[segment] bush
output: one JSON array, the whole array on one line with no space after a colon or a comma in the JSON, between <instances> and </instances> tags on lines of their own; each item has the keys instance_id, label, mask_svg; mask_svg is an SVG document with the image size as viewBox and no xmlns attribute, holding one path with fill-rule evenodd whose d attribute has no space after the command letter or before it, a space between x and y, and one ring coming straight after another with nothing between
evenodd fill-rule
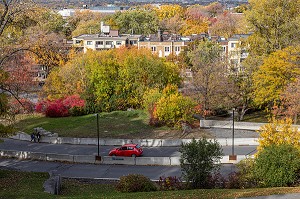
<instances>
[{"instance_id":1,"label":"bush","mask_svg":"<svg viewBox=\"0 0 300 199\"><path fill-rule=\"evenodd\" d=\"M187 182L191 183L192 188L210 188L211 182L211 178L212 174L218 172L220 165L219 163L222 155L222 149L219 143L206 140L203 138L197 141L194 138L191 143L182 144L180 149L181 155L180 163L183 172L183 176Z\"/></svg>"},{"instance_id":2,"label":"bush","mask_svg":"<svg viewBox=\"0 0 300 199\"><path fill-rule=\"evenodd\" d=\"M299 178L300 164L300 153L298 149L291 145L287 144L279 145L275 145L273 144L267 147L266 147L260 152L259 152L257 157L255 161L254 169L255 175L259 180L260 186L265 187L276 187L291 186L295 184Z\"/></svg>"},{"instance_id":3,"label":"bush","mask_svg":"<svg viewBox=\"0 0 300 199\"><path fill-rule=\"evenodd\" d=\"M2 124L0 124L0 137L6 137L14 133L15 131L15 129L11 126L6 126Z\"/></svg>"},{"instance_id":4,"label":"bush","mask_svg":"<svg viewBox=\"0 0 300 199\"><path fill-rule=\"evenodd\" d=\"M170 126L174 126L181 127L180 122L180 121L185 122L192 123L193 119L194 109L195 104L194 103L189 97L182 96L181 94L177 93L175 94L171 94L168 96L164 96L160 98L160 99L157 103L156 109L154 114L159 120L164 122L165 123Z\"/></svg>"},{"instance_id":5,"label":"bush","mask_svg":"<svg viewBox=\"0 0 300 199\"><path fill-rule=\"evenodd\" d=\"M245 159L241 161L237 164L238 171L236 172L231 173L228 178L228 180L226 184L226 188L252 188L257 187L257 180L255 176L254 175L254 159L252 159L248 158L250 159Z\"/></svg>"},{"instance_id":6,"label":"bush","mask_svg":"<svg viewBox=\"0 0 300 199\"><path fill-rule=\"evenodd\" d=\"M69 111L70 115L73 116L81 116L86 114L85 109L86 108L82 107L75 106L69 109Z\"/></svg>"},{"instance_id":7,"label":"bush","mask_svg":"<svg viewBox=\"0 0 300 199\"><path fill-rule=\"evenodd\" d=\"M158 184L159 186L159 190L163 191L170 190L179 190L184 189L184 185L182 181L178 178L175 175L174 177L170 176L168 177L160 177L159 180Z\"/></svg>"},{"instance_id":8,"label":"bush","mask_svg":"<svg viewBox=\"0 0 300 199\"><path fill-rule=\"evenodd\" d=\"M148 178L142 175L138 174L128 174L130 175L120 177L120 180L116 187L117 190L121 192L145 192L156 191L157 189L157 188L153 182Z\"/></svg>"},{"instance_id":9,"label":"bush","mask_svg":"<svg viewBox=\"0 0 300 199\"><path fill-rule=\"evenodd\" d=\"M81 99L80 98L80 97L76 95L71 95L73 96L68 96L64 98L53 100L52 101L48 100L42 101L37 103L36 106L36 111L44 114L48 117L64 117L72 115L75 116L84 115L86 112L84 106L85 108L85 101Z\"/></svg>"}]
</instances>

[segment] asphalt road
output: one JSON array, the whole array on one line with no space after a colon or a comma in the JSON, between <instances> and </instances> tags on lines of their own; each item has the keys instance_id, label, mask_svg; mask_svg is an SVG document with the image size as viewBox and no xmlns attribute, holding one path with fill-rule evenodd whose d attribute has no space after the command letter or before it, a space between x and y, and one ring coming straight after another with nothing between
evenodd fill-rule
<instances>
[{"instance_id":1,"label":"asphalt road","mask_svg":"<svg viewBox=\"0 0 300 199\"><path fill-rule=\"evenodd\" d=\"M49 153L65 154L78 155L92 155L97 153L97 145L82 145L60 144L38 143L9 139L4 139L4 143L0 143L0 150L14 150L34 152ZM144 152L143 155L145 157L179 157L180 153L179 151L180 147L143 147ZM237 155L251 155L256 152L256 146L234 146L234 153ZM100 156L108 156L109 151L115 147L111 146L100 146ZM232 154L232 146L222 146L224 155L228 155Z\"/></svg>"},{"instance_id":2,"label":"asphalt road","mask_svg":"<svg viewBox=\"0 0 300 199\"><path fill-rule=\"evenodd\" d=\"M37 161L23 160L12 159L0 158L0 168L15 169L23 171L46 172L50 172L54 174L61 175L62 177L77 178L105 179L118 179L122 176L130 174L141 174L148 177L152 180L157 180L161 177L175 176L180 178L182 174L180 166L141 166L119 165L106 165L84 164L71 164L56 162ZM225 177L230 173L236 170L235 165L231 164L223 164L219 172Z\"/></svg>"}]
</instances>

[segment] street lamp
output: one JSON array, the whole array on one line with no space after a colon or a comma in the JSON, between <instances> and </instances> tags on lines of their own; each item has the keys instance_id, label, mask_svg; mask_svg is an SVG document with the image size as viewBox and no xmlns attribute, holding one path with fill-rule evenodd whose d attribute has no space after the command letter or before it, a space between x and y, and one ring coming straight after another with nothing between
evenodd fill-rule
<instances>
[{"instance_id":1,"label":"street lamp","mask_svg":"<svg viewBox=\"0 0 300 199\"><path fill-rule=\"evenodd\" d=\"M233 116L232 121L232 153L233 154L229 155L229 160L237 160L237 157L234 153L234 114L235 108L233 108L232 111L232 118Z\"/></svg>"},{"instance_id":2,"label":"street lamp","mask_svg":"<svg viewBox=\"0 0 300 199\"><path fill-rule=\"evenodd\" d=\"M97 112L96 116L97 120L97 139L98 137L97 142L98 147L97 156L96 155L95 160L101 161L100 150L100 145L99 138L100 140L99 135L99 115Z\"/></svg>"}]
</instances>

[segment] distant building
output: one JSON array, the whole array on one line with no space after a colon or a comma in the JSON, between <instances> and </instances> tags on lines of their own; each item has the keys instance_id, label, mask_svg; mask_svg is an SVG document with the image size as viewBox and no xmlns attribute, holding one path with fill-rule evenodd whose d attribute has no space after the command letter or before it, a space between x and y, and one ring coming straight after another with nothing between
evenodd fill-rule
<instances>
[{"instance_id":1,"label":"distant building","mask_svg":"<svg viewBox=\"0 0 300 199\"><path fill-rule=\"evenodd\" d=\"M108 14L114 14L115 12L128 10L131 7L127 6L115 6L109 5L111 6L104 6L94 7L88 8L85 4L83 8L83 9L69 9L65 8L61 10L58 11L59 14L62 15L63 18L66 18L74 15L76 11L76 10L80 11L84 11L88 10L88 11L101 13Z\"/></svg>"},{"instance_id":2,"label":"distant building","mask_svg":"<svg viewBox=\"0 0 300 199\"><path fill-rule=\"evenodd\" d=\"M80 35L76 37L73 37L73 46L79 48L81 48L85 53L88 49L95 50L106 50L116 48L118 48L122 46L127 46L131 45L136 46L141 36L142 35L131 35L127 34L119 35L118 30L111 30L109 26L105 26L103 22L101 22L100 29L100 33L98 34L88 34Z\"/></svg>"}]
</instances>

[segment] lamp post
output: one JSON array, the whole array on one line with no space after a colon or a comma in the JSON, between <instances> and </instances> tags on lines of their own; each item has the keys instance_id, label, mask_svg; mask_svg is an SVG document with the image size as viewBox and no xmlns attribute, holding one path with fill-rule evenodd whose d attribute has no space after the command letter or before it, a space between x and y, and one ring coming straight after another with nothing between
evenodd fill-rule
<instances>
[{"instance_id":1,"label":"lamp post","mask_svg":"<svg viewBox=\"0 0 300 199\"><path fill-rule=\"evenodd\" d=\"M101 161L100 150L100 145L99 138L100 140L99 135L99 115L97 112L96 116L97 120L97 146L98 144L97 157L96 155L95 160Z\"/></svg>"},{"instance_id":2,"label":"lamp post","mask_svg":"<svg viewBox=\"0 0 300 199\"><path fill-rule=\"evenodd\" d=\"M234 114L235 108L233 108L232 111L232 153L233 154L229 155L229 160L237 160L237 157L234 153Z\"/></svg>"}]
</instances>

